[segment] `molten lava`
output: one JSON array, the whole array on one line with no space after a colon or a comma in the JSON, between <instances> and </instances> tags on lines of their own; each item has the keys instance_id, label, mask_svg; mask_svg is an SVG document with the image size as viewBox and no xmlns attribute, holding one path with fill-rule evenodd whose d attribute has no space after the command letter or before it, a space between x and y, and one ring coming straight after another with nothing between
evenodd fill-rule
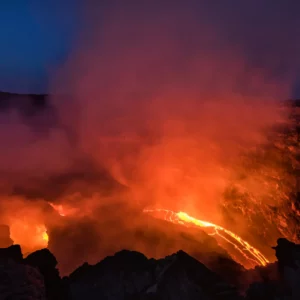
<instances>
[{"instance_id":1,"label":"molten lava","mask_svg":"<svg viewBox=\"0 0 300 300\"><path fill-rule=\"evenodd\" d=\"M228 251L232 258L243 265L247 268L255 267L256 265L260 265L264 266L270 262L266 258L262 253L240 237L234 233L222 227L212 223L200 220L190 216L184 212L175 212L170 210L162 209L145 209L144 212L173 223L183 225L187 227L200 227L205 230L211 230L208 234L214 236L217 240L220 245ZM235 255L233 250L235 250L241 255Z\"/></svg>"},{"instance_id":2,"label":"molten lava","mask_svg":"<svg viewBox=\"0 0 300 300\"><path fill-rule=\"evenodd\" d=\"M218 225L205 221L197 219L191 216L184 212L175 212L170 210L162 209L144 209L143 212L153 216L157 218L165 220L170 222L188 227L200 228L215 238L220 246L226 250L233 259L242 265L246 268L252 268L258 265L264 266L269 263L268 259L257 249L255 248L246 241L234 233ZM70 210L67 212L62 205L56 205L50 204L56 210L59 215L63 217L72 214Z\"/></svg>"}]
</instances>

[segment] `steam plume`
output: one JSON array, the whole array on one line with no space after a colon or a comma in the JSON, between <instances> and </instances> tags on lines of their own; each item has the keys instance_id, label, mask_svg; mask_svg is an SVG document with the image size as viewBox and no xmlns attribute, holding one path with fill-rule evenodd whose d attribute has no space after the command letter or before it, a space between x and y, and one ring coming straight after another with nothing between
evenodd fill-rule
<instances>
[{"instance_id":1,"label":"steam plume","mask_svg":"<svg viewBox=\"0 0 300 300\"><path fill-rule=\"evenodd\" d=\"M0 173L4 179L3 189L14 186L17 181L27 185L36 185L38 179L69 172L80 162L87 161L98 171L105 171L117 181L128 188L130 203L143 206L158 205L176 209L196 210L203 217L212 221L220 219L218 205L225 187L234 175L234 168L242 152L265 142L265 130L285 117L278 110L279 100L290 99L299 64L299 42L296 38L300 18L289 13L300 11L300 4L294 0L284 4L280 1L252 1L248 3L237 1L218 2L188 0L156 2L127 1L126 5L121 1L111 1L100 5L88 0L83 16L83 26L77 45L66 63L53 77L50 101L57 114L57 121L50 124L48 134L41 136L37 131L38 125L32 128L15 112L0 115L0 121L6 125L0 131L1 148L0 155Z\"/></svg>"}]
</instances>

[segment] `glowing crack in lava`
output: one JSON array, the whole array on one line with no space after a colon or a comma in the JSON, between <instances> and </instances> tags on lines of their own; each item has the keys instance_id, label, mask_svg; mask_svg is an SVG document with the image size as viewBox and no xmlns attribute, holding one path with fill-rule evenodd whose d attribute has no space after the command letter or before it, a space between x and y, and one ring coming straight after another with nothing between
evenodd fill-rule
<instances>
[{"instance_id":1,"label":"glowing crack in lava","mask_svg":"<svg viewBox=\"0 0 300 300\"><path fill-rule=\"evenodd\" d=\"M266 258L262 253L240 237L234 233L222 227L212 223L197 219L188 215L187 213L183 212L175 212L170 210L162 209L145 209L144 212L154 216L161 219L177 224L183 225L187 227L200 227L205 230L210 230L209 235L213 235L221 246L224 247L224 243L232 247L229 249L226 247L230 255L236 261L242 264L246 268L251 268L257 265L264 266L270 262ZM238 256L233 254L232 248L238 252L243 259L239 258Z\"/></svg>"},{"instance_id":2,"label":"glowing crack in lava","mask_svg":"<svg viewBox=\"0 0 300 300\"><path fill-rule=\"evenodd\" d=\"M205 221L197 219L191 216L184 212L175 212L170 210L164 209L144 209L143 212L153 216L160 219L188 227L200 228L205 231L216 239L219 245L223 248L228 251L229 255L236 261L248 269L252 268L258 265L264 266L269 263L268 259L257 249L252 246L246 241L234 233L222 227L212 223ZM62 205L56 205L50 204L57 212L60 216L64 217L68 215L72 214L71 211L66 212Z\"/></svg>"}]
</instances>

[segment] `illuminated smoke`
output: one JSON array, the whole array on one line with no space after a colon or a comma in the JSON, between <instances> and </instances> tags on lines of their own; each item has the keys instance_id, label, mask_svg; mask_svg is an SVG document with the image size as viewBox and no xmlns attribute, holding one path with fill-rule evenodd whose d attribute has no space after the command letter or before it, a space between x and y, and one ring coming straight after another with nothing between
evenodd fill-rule
<instances>
[{"instance_id":1,"label":"illuminated smoke","mask_svg":"<svg viewBox=\"0 0 300 300\"><path fill-rule=\"evenodd\" d=\"M290 98L296 72L299 66L299 40L292 37L297 35L299 18L287 14L287 10L299 12L299 4L283 4L278 1L252 1L248 3L236 1L214 3L190 0L143 4L139 1L124 4L120 1L111 1L98 6L93 0L87 2L83 18L83 26L76 47L64 66L54 74L50 99L51 107L39 115L30 126L16 110L0 115L1 122L7 125L0 128L0 160L1 190L3 202L10 202L17 186L25 187L31 191L38 187L43 190L43 195L36 198L50 198L51 193L63 185L62 194L52 197L51 202L68 202L64 197L67 192L82 192L83 186L79 180L64 184L58 175L66 174L83 165L82 178L93 172L108 173L113 179L127 188L126 194L114 188L107 199L112 202L122 199L134 207L144 207L157 204L175 211L200 211L206 221L226 226L220 207L226 187L236 178L242 154L265 143L267 130L286 116L278 112L278 100ZM96 207L103 198L82 197L74 206L89 211L92 217L97 213ZM261 180L254 180L249 187L259 195L265 190ZM43 217L48 220L48 211L41 209L38 215L40 223L44 225ZM11 215L14 207L2 205L6 208L0 213ZM45 120L50 120L44 132L40 132L39 125ZM93 188L102 192L109 189L95 182ZM249 230L241 218L238 228L243 231ZM19 202L26 206L29 198L27 194ZM51 117L51 108L55 111L55 118ZM57 175L60 181L51 181ZM51 184L43 185L50 178Z\"/></svg>"}]
</instances>

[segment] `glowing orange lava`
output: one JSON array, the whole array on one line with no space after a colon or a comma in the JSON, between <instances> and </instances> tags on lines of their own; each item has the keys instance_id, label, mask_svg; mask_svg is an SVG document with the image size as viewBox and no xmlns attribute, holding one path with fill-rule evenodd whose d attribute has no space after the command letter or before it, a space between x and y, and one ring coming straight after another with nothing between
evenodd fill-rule
<instances>
[{"instance_id":1,"label":"glowing orange lava","mask_svg":"<svg viewBox=\"0 0 300 300\"><path fill-rule=\"evenodd\" d=\"M189 227L200 227L203 229L213 229L209 234L214 236L220 238L221 241L226 242L237 250L248 263L244 263L230 252L229 254L237 261L242 263L246 267L250 268L256 265L266 266L269 262L262 253L240 237L234 233L222 227L212 223L197 219L188 215L187 213L183 212L175 212L170 210L162 209L145 209L144 212L173 223L183 225Z\"/></svg>"},{"instance_id":2,"label":"glowing orange lava","mask_svg":"<svg viewBox=\"0 0 300 300\"><path fill-rule=\"evenodd\" d=\"M214 236L220 246L228 251L229 255L236 261L243 265L246 268L252 268L258 265L264 266L269 263L268 259L257 249L252 246L246 241L234 233L218 225L205 221L197 219L191 216L184 212L175 212L170 210L164 209L144 209L143 212L151 215L157 218L161 219L177 224L183 225L187 227L191 227L200 228L205 231L210 235ZM71 211L66 211L62 205L58 205L50 204L57 212L60 216L64 216L72 214Z\"/></svg>"}]
</instances>

